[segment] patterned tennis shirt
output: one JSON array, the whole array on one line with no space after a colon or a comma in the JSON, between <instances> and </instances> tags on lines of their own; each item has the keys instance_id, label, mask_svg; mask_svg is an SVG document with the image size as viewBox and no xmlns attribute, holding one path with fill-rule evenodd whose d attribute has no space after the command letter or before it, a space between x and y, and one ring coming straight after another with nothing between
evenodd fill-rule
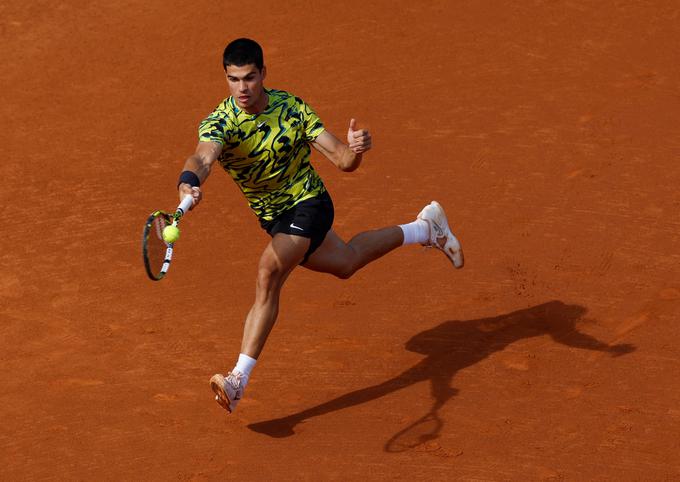
<instances>
[{"instance_id":1,"label":"patterned tennis shirt","mask_svg":"<svg viewBox=\"0 0 680 482\"><path fill-rule=\"evenodd\" d=\"M240 188L255 213L261 220L270 221L296 204L326 191L321 179L310 163L310 144L325 130L322 122L313 110L301 99L285 91L264 89L270 100L265 110L257 114L250 114L239 108L232 96L226 99L199 125L199 141L210 141L223 145L218 161Z\"/></svg>"}]
</instances>

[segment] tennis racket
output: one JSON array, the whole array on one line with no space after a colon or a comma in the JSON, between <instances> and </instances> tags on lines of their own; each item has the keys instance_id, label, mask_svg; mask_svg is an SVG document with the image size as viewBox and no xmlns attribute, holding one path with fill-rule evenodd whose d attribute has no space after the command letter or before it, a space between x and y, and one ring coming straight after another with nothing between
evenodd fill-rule
<instances>
[{"instance_id":1,"label":"tennis racket","mask_svg":"<svg viewBox=\"0 0 680 482\"><path fill-rule=\"evenodd\" d=\"M163 238L163 230L166 226L171 225L177 226L180 220L193 204L193 196L187 195L177 208L174 214L169 214L162 211L156 211L151 214L147 220L143 230L142 249L144 264L147 274L151 280L158 281L163 278L169 269L173 253L174 243L166 243Z\"/></svg>"}]
</instances>

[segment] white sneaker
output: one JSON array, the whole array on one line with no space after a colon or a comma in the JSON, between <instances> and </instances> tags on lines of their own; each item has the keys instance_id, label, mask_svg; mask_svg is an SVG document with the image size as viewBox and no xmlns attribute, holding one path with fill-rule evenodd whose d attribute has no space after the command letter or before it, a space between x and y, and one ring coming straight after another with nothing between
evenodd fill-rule
<instances>
[{"instance_id":1,"label":"white sneaker","mask_svg":"<svg viewBox=\"0 0 680 482\"><path fill-rule=\"evenodd\" d=\"M243 396L244 388L242 384L242 374L239 372L229 372L226 377L221 374L217 374L210 378L210 384L211 388L216 395L215 399L217 403L230 413L235 409L238 403Z\"/></svg>"},{"instance_id":2,"label":"white sneaker","mask_svg":"<svg viewBox=\"0 0 680 482\"><path fill-rule=\"evenodd\" d=\"M456 268L462 268L464 264L463 252L459 241L450 230L445 212L438 202L432 201L429 205L425 206L416 218L426 221L430 228L430 235L429 242L424 246L435 247L442 251Z\"/></svg>"}]
</instances>

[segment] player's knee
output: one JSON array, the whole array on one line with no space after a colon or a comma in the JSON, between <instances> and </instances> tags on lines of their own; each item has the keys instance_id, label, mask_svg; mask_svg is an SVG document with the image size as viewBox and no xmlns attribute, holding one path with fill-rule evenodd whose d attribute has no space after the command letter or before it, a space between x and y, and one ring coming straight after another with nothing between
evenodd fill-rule
<instances>
[{"instance_id":1,"label":"player's knee","mask_svg":"<svg viewBox=\"0 0 680 482\"><path fill-rule=\"evenodd\" d=\"M342 258L342 263L339 265L334 274L337 277L341 279L348 279L354 275L358 270L361 266L359 257L356 251L350 247L343 254Z\"/></svg>"},{"instance_id":2,"label":"player's knee","mask_svg":"<svg viewBox=\"0 0 680 482\"><path fill-rule=\"evenodd\" d=\"M281 270L275 266L263 266L261 265L258 270L257 279L257 289L265 291L269 291L273 289L281 284L282 274Z\"/></svg>"},{"instance_id":3,"label":"player's knee","mask_svg":"<svg viewBox=\"0 0 680 482\"><path fill-rule=\"evenodd\" d=\"M333 274L340 279L347 279L351 278L353 274L357 271L357 269L354 263L345 263Z\"/></svg>"}]
</instances>

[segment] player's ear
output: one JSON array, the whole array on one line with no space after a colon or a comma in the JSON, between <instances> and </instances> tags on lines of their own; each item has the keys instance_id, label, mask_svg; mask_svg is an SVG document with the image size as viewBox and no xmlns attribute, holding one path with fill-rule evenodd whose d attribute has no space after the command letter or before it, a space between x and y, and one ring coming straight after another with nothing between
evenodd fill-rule
<instances>
[{"instance_id":1,"label":"player's ear","mask_svg":"<svg viewBox=\"0 0 680 482\"><path fill-rule=\"evenodd\" d=\"M264 80L266 76L267 70L266 71L266 66L263 65L262 69L261 70L261 74L262 80Z\"/></svg>"}]
</instances>

